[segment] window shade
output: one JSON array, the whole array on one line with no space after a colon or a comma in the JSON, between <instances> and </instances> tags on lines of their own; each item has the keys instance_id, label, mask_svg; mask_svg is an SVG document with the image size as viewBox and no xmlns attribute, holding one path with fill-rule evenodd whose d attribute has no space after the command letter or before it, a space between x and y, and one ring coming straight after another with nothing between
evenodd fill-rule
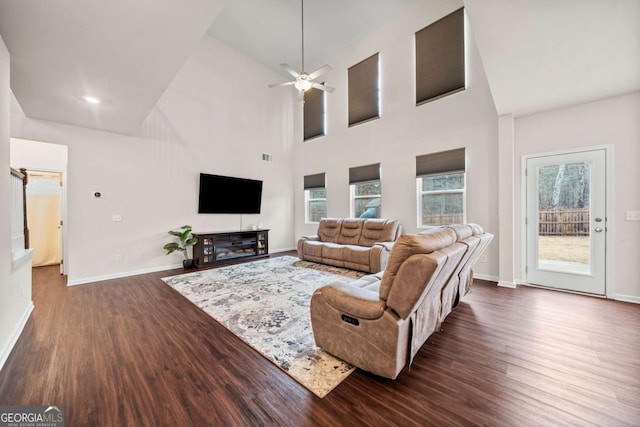
<instances>
[{"instance_id":1,"label":"window shade","mask_svg":"<svg viewBox=\"0 0 640 427\"><path fill-rule=\"evenodd\" d=\"M372 181L380 179L380 164L378 163L364 166L349 168L349 184L353 184L361 182Z\"/></svg>"},{"instance_id":2,"label":"window shade","mask_svg":"<svg viewBox=\"0 0 640 427\"><path fill-rule=\"evenodd\" d=\"M321 173L317 174L304 176L304 188L305 190L317 188L324 188L326 185L325 177L325 173Z\"/></svg>"},{"instance_id":3,"label":"window shade","mask_svg":"<svg viewBox=\"0 0 640 427\"><path fill-rule=\"evenodd\" d=\"M464 8L461 8L415 33L416 57L416 105L465 89L465 57L464 34Z\"/></svg>"},{"instance_id":4,"label":"window shade","mask_svg":"<svg viewBox=\"0 0 640 427\"><path fill-rule=\"evenodd\" d=\"M349 68L348 71L348 96L349 126L379 117L378 63L380 54L376 54Z\"/></svg>"},{"instance_id":5,"label":"window shade","mask_svg":"<svg viewBox=\"0 0 640 427\"><path fill-rule=\"evenodd\" d=\"M466 168L465 159L465 148L461 148L453 150L418 156L416 158L416 177L458 172L464 172Z\"/></svg>"},{"instance_id":6,"label":"window shade","mask_svg":"<svg viewBox=\"0 0 640 427\"><path fill-rule=\"evenodd\" d=\"M303 121L303 126L304 140L306 140L325 135L324 122L324 92L321 90L312 88L304 92Z\"/></svg>"}]
</instances>

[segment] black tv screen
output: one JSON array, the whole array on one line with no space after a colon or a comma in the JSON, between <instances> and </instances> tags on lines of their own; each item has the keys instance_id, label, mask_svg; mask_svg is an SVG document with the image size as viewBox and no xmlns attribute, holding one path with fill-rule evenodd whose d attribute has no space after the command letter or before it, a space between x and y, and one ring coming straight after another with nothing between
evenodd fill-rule
<instances>
[{"instance_id":1,"label":"black tv screen","mask_svg":"<svg viewBox=\"0 0 640 427\"><path fill-rule=\"evenodd\" d=\"M205 214L212 214L216 213L227 214L259 214L261 207L262 181L249 179L200 173L199 200L198 213Z\"/></svg>"}]
</instances>

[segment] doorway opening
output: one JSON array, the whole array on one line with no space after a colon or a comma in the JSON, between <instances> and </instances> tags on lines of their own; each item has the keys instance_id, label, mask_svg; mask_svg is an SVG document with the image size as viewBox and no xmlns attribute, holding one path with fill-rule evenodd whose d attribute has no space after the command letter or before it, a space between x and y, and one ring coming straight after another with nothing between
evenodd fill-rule
<instances>
[{"instance_id":1,"label":"doorway opening","mask_svg":"<svg viewBox=\"0 0 640 427\"><path fill-rule=\"evenodd\" d=\"M28 181L25 189L26 195L26 226L30 235L29 247L34 249L33 266L39 266L60 264L60 274L66 275L69 267L67 262L68 256L67 219L67 175L68 147L64 145L14 138L10 138L10 163L12 168L26 171Z\"/></svg>"},{"instance_id":2,"label":"doorway opening","mask_svg":"<svg viewBox=\"0 0 640 427\"><path fill-rule=\"evenodd\" d=\"M29 233L29 247L34 249L32 261L33 267L59 265L63 263L62 212L63 177L61 172L27 170L26 200L27 226Z\"/></svg>"}]
</instances>

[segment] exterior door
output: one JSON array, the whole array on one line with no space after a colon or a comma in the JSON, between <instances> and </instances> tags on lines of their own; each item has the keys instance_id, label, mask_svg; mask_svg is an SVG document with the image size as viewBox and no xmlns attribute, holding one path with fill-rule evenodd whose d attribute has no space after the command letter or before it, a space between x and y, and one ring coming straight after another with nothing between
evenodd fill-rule
<instances>
[{"instance_id":1,"label":"exterior door","mask_svg":"<svg viewBox=\"0 0 640 427\"><path fill-rule=\"evenodd\" d=\"M526 218L527 256L526 275L528 283L593 294L605 295L606 237L606 149L595 149L562 154L553 154L527 157L526 162Z\"/></svg>"}]
</instances>

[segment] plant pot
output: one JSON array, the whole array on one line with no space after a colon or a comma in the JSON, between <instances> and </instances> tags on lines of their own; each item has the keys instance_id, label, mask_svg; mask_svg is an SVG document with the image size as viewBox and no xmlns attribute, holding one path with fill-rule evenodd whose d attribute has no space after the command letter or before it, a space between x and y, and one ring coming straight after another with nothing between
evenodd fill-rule
<instances>
[{"instance_id":1,"label":"plant pot","mask_svg":"<svg viewBox=\"0 0 640 427\"><path fill-rule=\"evenodd\" d=\"M183 262L183 268L186 269L194 268L195 266L194 260L192 259L184 259Z\"/></svg>"}]
</instances>

